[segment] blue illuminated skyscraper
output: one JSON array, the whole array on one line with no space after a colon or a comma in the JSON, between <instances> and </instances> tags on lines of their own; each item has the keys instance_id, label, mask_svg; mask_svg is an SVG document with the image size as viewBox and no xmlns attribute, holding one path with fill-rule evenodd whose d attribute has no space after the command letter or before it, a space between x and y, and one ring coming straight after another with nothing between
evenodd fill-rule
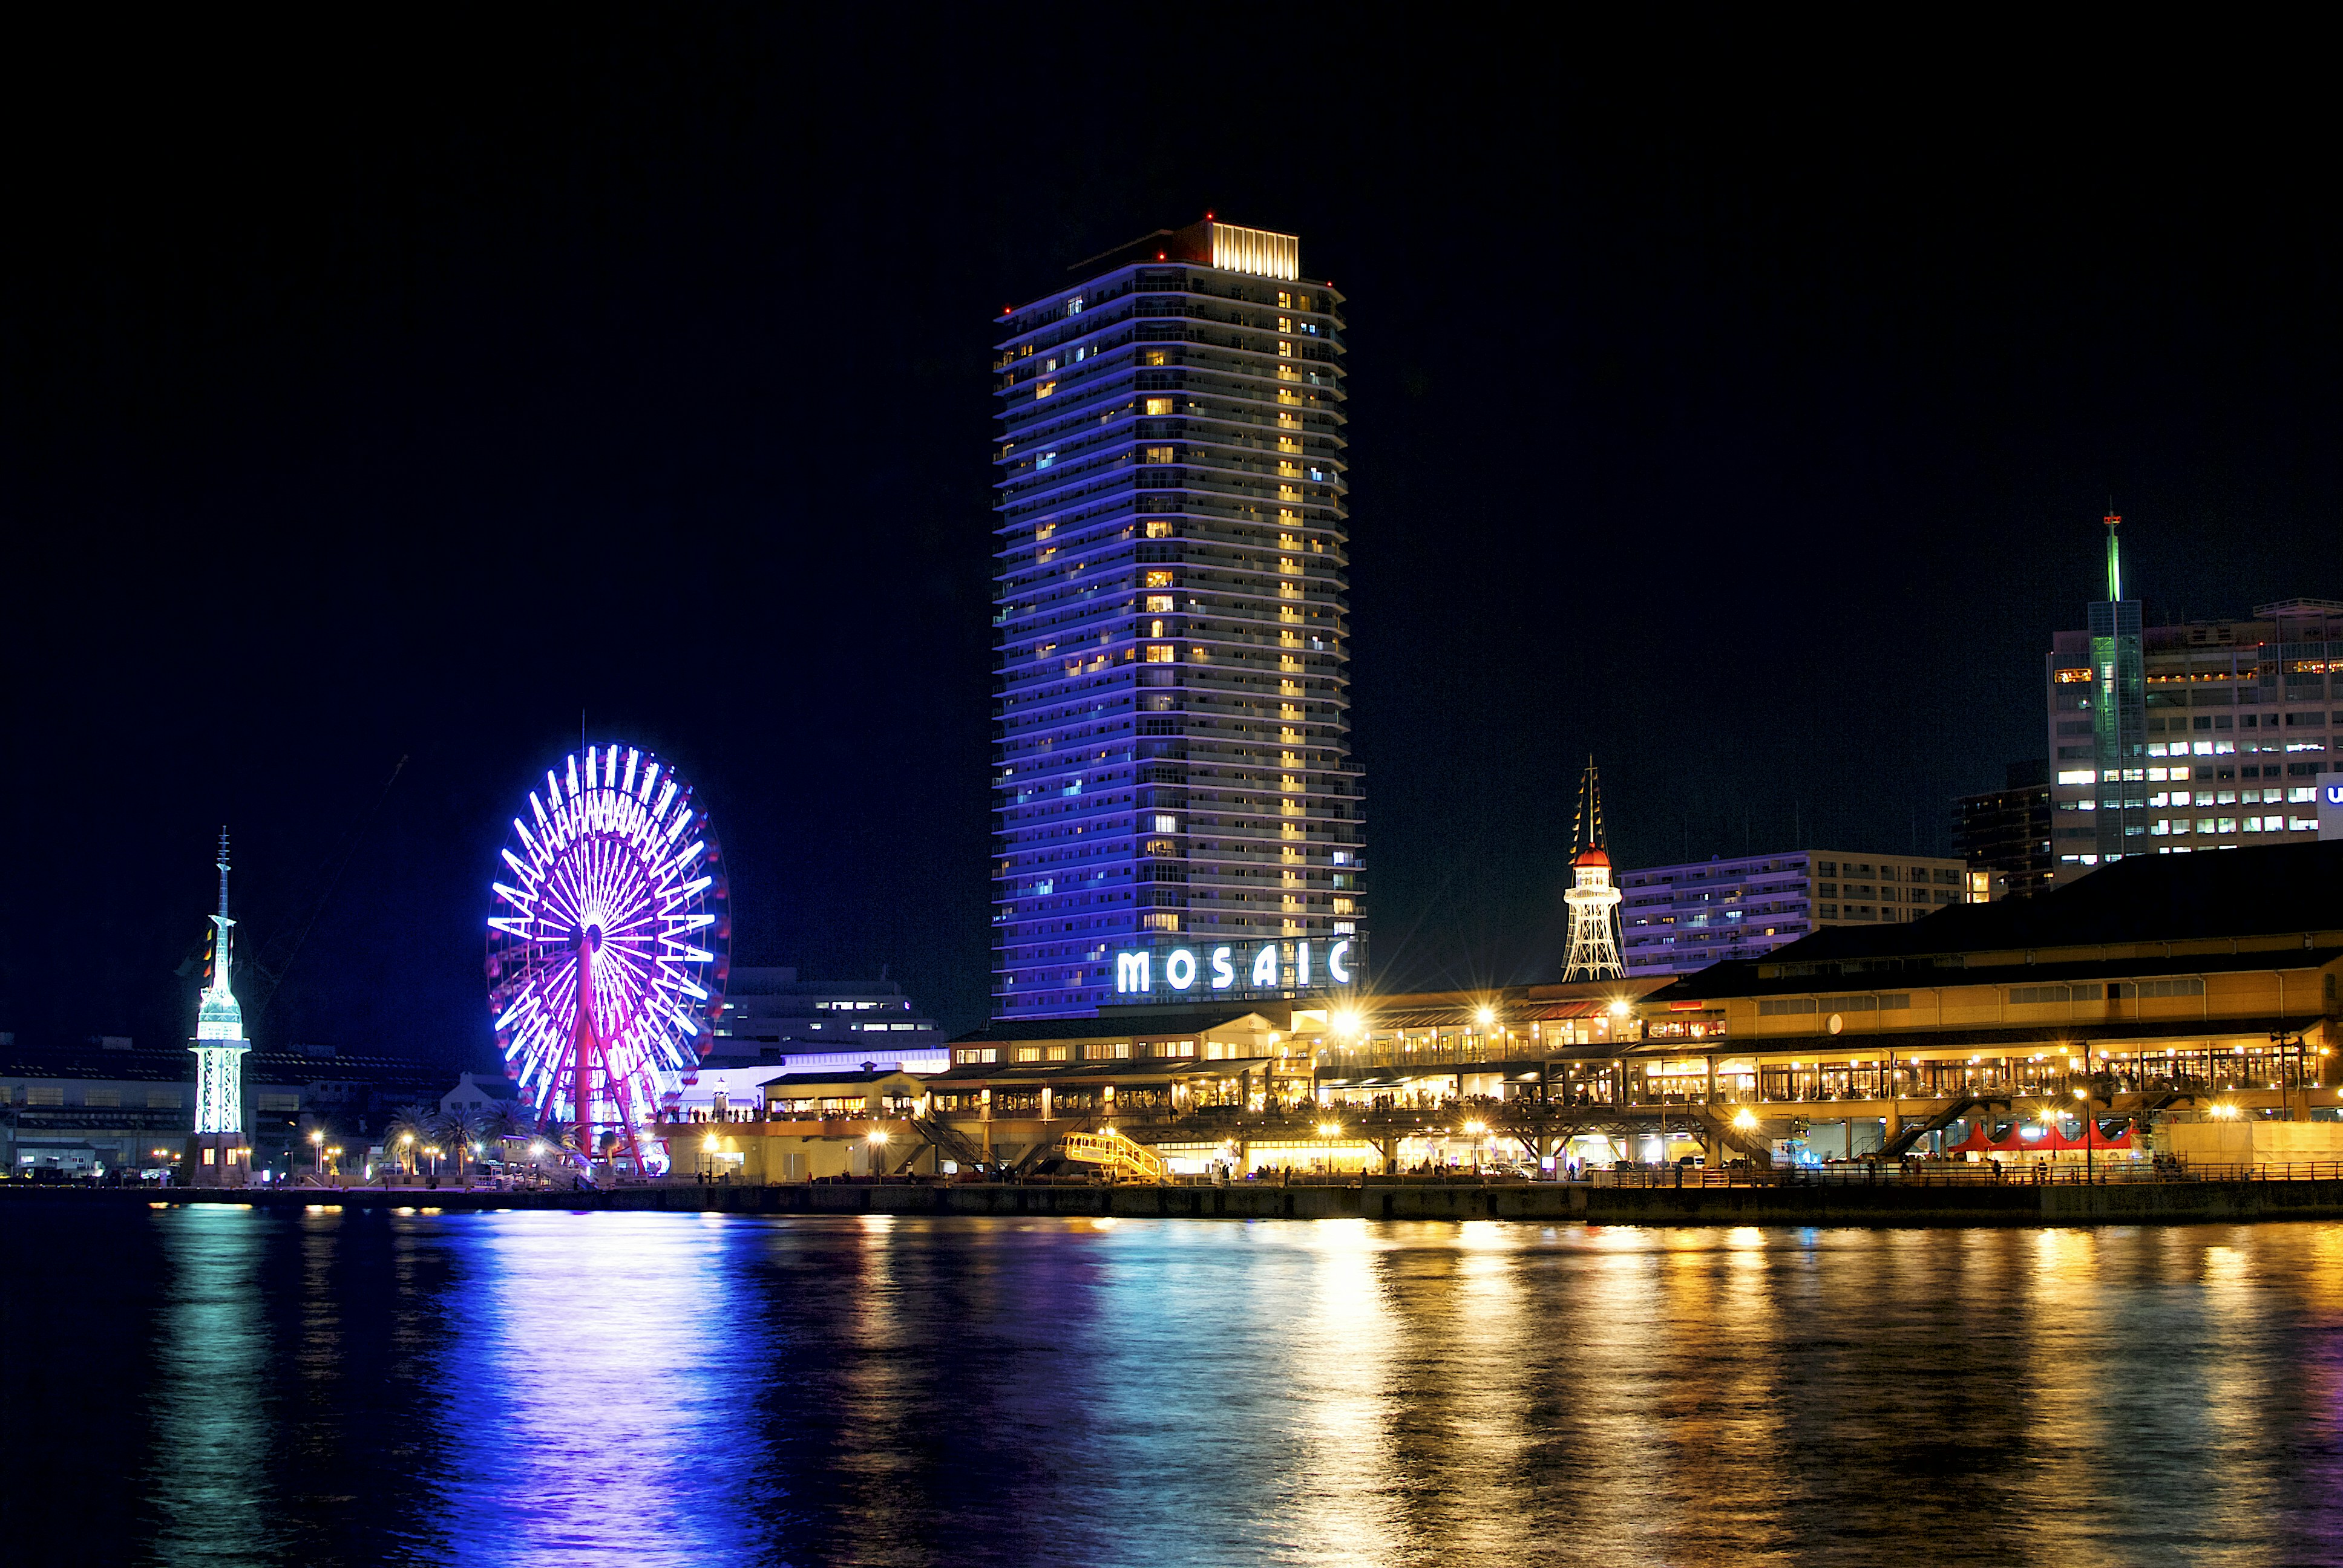
<instances>
[{"instance_id":1,"label":"blue illuminated skyscraper","mask_svg":"<svg viewBox=\"0 0 2343 1568\"><path fill-rule=\"evenodd\" d=\"M995 707L994 1005L1001 1017L1082 1014L1104 1003L1304 997L1359 980L1366 957L1361 773L1351 751L1341 295L1300 275L1298 237L1212 221L1160 232L1072 268L1078 280L1001 318L997 392L1001 401Z\"/></svg>"}]
</instances>

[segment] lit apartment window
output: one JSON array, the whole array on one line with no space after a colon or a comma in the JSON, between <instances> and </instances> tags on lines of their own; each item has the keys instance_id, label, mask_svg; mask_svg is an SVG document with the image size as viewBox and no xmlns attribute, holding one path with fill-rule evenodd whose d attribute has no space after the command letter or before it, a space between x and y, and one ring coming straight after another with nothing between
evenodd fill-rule
<instances>
[{"instance_id":1,"label":"lit apartment window","mask_svg":"<svg viewBox=\"0 0 2343 1568\"><path fill-rule=\"evenodd\" d=\"M1145 608L1150 614L1170 613L1174 608L1173 598L1170 595L1157 595L1148 597ZM1161 635L1159 623L1159 629L1156 635Z\"/></svg>"},{"instance_id":2,"label":"lit apartment window","mask_svg":"<svg viewBox=\"0 0 2343 1568\"><path fill-rule=\"evenodd\" d=\"M1173 411L1173 399L1167 397L1151 397L1143 400L1143 410L1148 417L1161 417L1171 415Z\"/></svg>"}]
</instances>

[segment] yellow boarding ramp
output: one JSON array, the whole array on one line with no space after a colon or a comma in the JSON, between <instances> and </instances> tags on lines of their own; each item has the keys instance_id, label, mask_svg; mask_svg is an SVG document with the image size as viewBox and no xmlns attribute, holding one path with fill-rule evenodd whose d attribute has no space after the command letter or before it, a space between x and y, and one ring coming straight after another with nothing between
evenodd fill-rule
<instances>
[{"instance_id":1,"label":"yellow boarding ramp","mask_svg":"<svg viewBox=\"0 0 2343 1568\"><path fill-rule=\"evenodd\" d=\"M1118 1179L1162 1182L1171 1180L1169 1165L1151 1149L1114 1131L1067 1134L1062 1141L1062 1152L1067 1160L1105 1166L1109 1176Z\"/></svg>"}]
</instances>

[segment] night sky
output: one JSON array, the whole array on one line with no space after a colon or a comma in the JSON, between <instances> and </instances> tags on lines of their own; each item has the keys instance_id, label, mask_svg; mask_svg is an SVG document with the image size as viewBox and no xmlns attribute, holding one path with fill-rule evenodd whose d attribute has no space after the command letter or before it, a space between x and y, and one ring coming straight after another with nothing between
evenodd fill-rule
<instances>
[{"instance_id":1,"label":"night sky","mask_svg":"<svg viewBox=\"0 0 2343 1568\"><path fill-rule=\"evenodd\" d=\"M0 244L0 503L10 846L0 1023L27 1042L186 1035L216 827L232 825L248 952L316 923L254 1035L488 1064L481 935L495 852L528 785L588 729L671 756L703 789L732 868L737 959L839 980L888 972L957 1029L986 1012L991 317L1061 283L1067 263L1201 214L1301 233L1304 268L1349 296L1355 740L1366 765L1372 930L1383 988L1553 978L1577 767L1602 760L1614 850L1628 864L1807 841L1861 850L1945 849L1949 799L2041 753L2040 655L2100 589L2100 515L2113 494L2150 622L2343 590L2338 539L2338 331L2331 96L2278 40L2234 70L2195 45L2185 69L2010 39L1735 34L1695 24L1613 38L1501 12L1469 25L1343 7L860 13L855 20L704 7L86 17L77 34L15 33L5 54L6 209Z\"/></svg>"}]
</instances>

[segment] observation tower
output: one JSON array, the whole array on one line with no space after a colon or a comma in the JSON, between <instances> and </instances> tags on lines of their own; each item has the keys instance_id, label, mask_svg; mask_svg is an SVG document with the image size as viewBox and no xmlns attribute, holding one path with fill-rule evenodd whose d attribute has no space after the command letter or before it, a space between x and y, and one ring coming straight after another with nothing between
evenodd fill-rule
<instances>
[{"instance_id":1,"label":"observation tower","mask_svg":"<svg viewBox=\"0 0 2343 1568\"><path fill-rule=\"evenodd\" d=\"M249 1177L250 1148L245 1134L241 1085L241 1058L250 1048L243 1034L241 1010L231 988L233 920L228 912L227 880L230 867L228 833L223 827L218 846L219 898L206 985L199 1002L196 1035L190 1048L196 1059L196 1105L185 1167L194 1186L246 1186Z\"/></svg>"},{"instance_id":2,"label":"observation tower","mask_svg":"<svg viewBox=\"0 0 2343 1568\"><path fill-rule=\"evenodd\" d=\"M1584 778L1577 818L1574 827L1573 885L1564 895L1570 912L1570 935L1563 978L1565 982L1624 978L1625 972L1617 939L1617 910L1623 896L1613 884L1610 859L1604 847L1598 772L1591 756Z\"/></svg>"}]
</instances>

